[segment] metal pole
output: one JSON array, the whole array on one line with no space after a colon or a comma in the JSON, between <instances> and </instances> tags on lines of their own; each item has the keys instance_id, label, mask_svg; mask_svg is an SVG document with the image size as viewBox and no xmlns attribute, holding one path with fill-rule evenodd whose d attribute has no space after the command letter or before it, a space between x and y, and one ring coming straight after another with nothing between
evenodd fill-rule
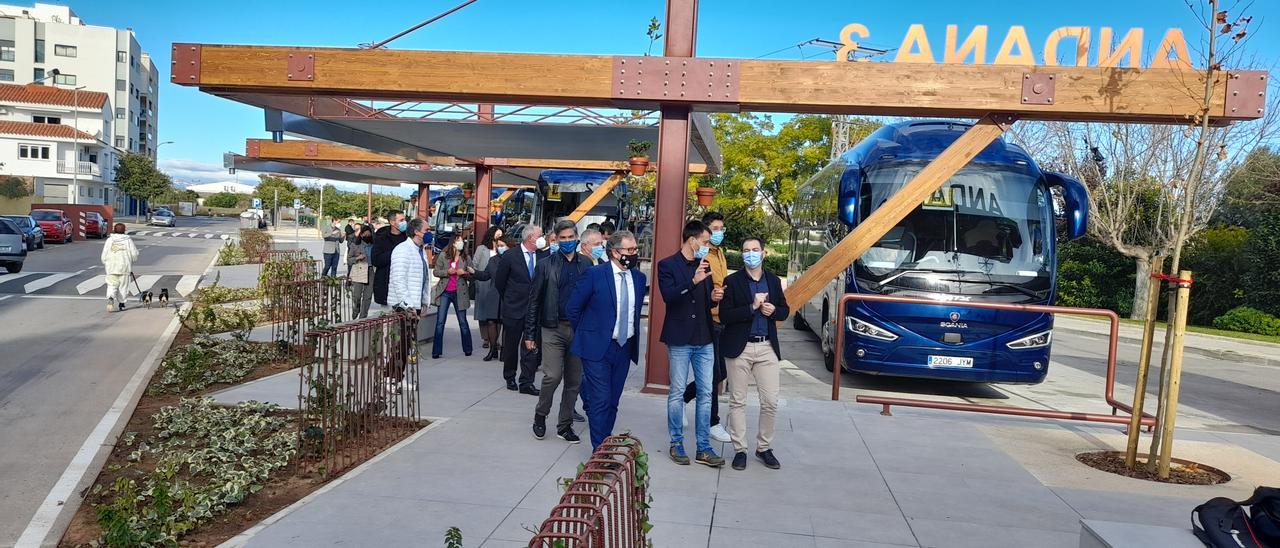
<instances>
[{"instance_id":1,"label":"metal pole","mask_svg":"<svg viewBox=\"0 0 1280 548\"><path fill-rule=\"evenodd\" d=\"M1126 468L1135 469L1136 459L1140 435L1140 417L1143 409L1155 329L1162 284L1160 280L1152 278L1149 282L1148 297L1148 308L1146 313L1136 381L1134 387L1134 398L1129 427L1126 454ZM1151 259L1150 273L1155 274L1163 273L1164 256L1156 256Z\"/></svg>"},{"instance_id":2,"label":"metal pole","mask_svg":"<svg viewBox=\"0 0 1280 548\"><path fill-rule=\"evenodd\" d=\"M321 228L321 221L324 217L323 203L324 195L324 187L323 183L320 187L320 199L319 212L317 220L317 229L323 236L323 232Z\"/></svg>"},{"instance_id":3,"label":"metal pole","mask_svg":"<svg viewBox=\"0 0 1280 548\"><path fill-rule=\"evenodd\" d=\"M367 199L367 222L372 225L373 220L372 217L372 196L373 192L372 187L372 183L368 184Z\"/></svg>"},{"instance_id":4,"label":"metal pole","mask_svg":"<svg viewBox=\"0 0 1280 548\"><path fill-rule=\"evenodd\" d=\"M1166 410L1160 422L1161 440L1158 468L1159 479L1167 479L1169 475L1175 422L1180 388L1180 381L1189 294L1192 272L1187 270L1180 271L1176 299L1177 306L1173 329L1172 351L1169 364L1169 381L1166 393L1166 400L1161 407Z\"/></svg>"},{"instance_id":5,"label":"metal pole","mask_svg":"<svg viewBox=\"0 0 1280 548\"><path fill-rule=\"evenodd\" d=\"M78 121L78 92L79 88L73 88L73 149L72 176L71 199L70 204L77 204L79 191L78 186L79 154L80 156L78 134L79 136Z\"/></svg>"},{"instance_id":6,"label":"metal pole","mask_svg":"<svg viewBox=\"0 0 1280 548\"><path fill-rule=\"evenodd\" d=\"M279 191L277 187L274 192L274 201L273 208L272 227L274 228L278 227L279 209Z\"/></svg>"}]
</instances>

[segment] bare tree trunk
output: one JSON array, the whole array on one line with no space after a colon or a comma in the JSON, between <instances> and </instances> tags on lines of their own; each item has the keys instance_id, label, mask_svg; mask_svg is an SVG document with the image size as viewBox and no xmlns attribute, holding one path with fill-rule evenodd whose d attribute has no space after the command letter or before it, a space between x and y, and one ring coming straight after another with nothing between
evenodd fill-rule
<instances>
[{"instance_id":1,"label":"bare tree trunk","mask_svg":"<svg viewBox=\"0 0 1280 548\"><path fill-rule=\"evenodd\" d=\"M1148 305L1148 296L1150 284L1152 281L1150 277L1150 258L1135 258L1136 268L1135 282L1132 309L1130 315L1130 319L1144 319Z\"/></svg>"}]
</instances>

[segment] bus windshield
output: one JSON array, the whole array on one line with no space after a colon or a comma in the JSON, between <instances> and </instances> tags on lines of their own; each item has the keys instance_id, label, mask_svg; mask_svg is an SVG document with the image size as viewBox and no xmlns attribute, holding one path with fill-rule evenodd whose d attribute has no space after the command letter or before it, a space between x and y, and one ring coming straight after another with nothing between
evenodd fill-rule
<instances>
[{"instance_id":1,"label":"bus windshield","mask_svg":"<svg viewBox=\"0 0 1280 548\"><path fill-rule=\"evenodd\" d=\"M1052 287L1051 240L1053 232L1051 195L1033 171L1015 166L984 166L980 164L967 166L951 178L947 184L878 241L855 264L855 276L860 289L867 292L933 298L941 294L1007 302L1046 302ZM863 219L911 180L926 164L918 162L873 165L865 176L859 199Z\"/></svg>"},{"instance_id":2,"label":"bus windshield","mask_svg":"<svg viewBox=\"0 0 1280 548\"><path fill-rule=\"evenodd\" d=\"M429 224L434 232L439 233L457 232L465 226L467 219L467 204L461 193L449 193L437 200L434 215Z\"/></svg>"}]
</instances>

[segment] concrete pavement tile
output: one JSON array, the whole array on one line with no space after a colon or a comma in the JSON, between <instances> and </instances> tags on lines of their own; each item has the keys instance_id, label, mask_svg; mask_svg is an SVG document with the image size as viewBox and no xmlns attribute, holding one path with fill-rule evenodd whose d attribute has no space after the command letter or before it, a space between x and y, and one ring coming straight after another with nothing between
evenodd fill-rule
<instances>
[{"instance_id":1,"label":"concrete pavement tile","mask_svg":"<svg viewBox=\"0 0 1280 548\"><path fill-rule=\"evenodd\" d=\"M950 446L943 449L918 445L900 445L880 444L873 447L870 451L882 472L900 472L923 473L971 478L988 478L996 480L1040 485L1039 481L1018 462L999 449L968 446Z\"/></svg>"},{"instance_id":2,"label":"concrete pavement tile","mask_svg":"<svg viewBox=\"0 0 1280 548\"><path fill-rule=\"evenodd\" d=\"M459 527L468 546L476 546L498 526L510 511L507 507L463 504L450 502L416 501L399 501L393 504L379 504L378 509L388 512L388 520L375 525L348 518L337 517L323 522L287 518L265 529L249 541L249 546L273 547L280 546L386 546L441 545L448 527ZM362 499L347 499L352 508L366 503Z\"/></svg>"},{"instance_id":3,"label":"concrete pavement tile","mask_svg":"<svg viewBox=\"0 0 1280 548\"><path fill-rule=\"evenodd\" d=\"M797 464L843 468L874 468L876 464L863 441L853 433L835 435L819 432L801 430L799 431L776 435L771 445L777 457L783 465ZM755 447L753 431L748 430L749 445L748 449L749 467L759 465L753 454Z\"/></svg>"},{"instance_id":4,"label":"concrete pavement tile","mask_svg":"<svg viewBox=\"0 0 1280 548\"><path fill-rule=\"evenodd\" d=\"M714 527L795 534L813 536L813 530L808 507L785 504L774 504L763 499L751 501L717 500L715 506Z\"/></svg>"},{"instance_id":5,"label":"concrete pavement tile","mask_svg":"<svg viewBox=\"0 0 1280 548\"><path fill-rule=\"evenodd\" d=\"M821 537L814 537L817 548L885 548L918 547L915 543L903 545L899 544L889 544L852 540Z\"/></svg>"},{"instance_id":6,"label":"concrete pavement tile","mask_svg":"<svg viewBox=\"0 0 1280 548\"><path fill-rule=\"evenodd\" d=\"M428 501L440 501L477 504L504 505L508 508L515 507L545 473L548 466L545 462L531 462L492 455L456 453L431 453L398 451L341 487L359 493Z\"/></svg>"},{"instance_id":7,"label":"concrete pavement tile","mask_svg":"<svg viewBox=\"0 0 1280 548\"><path fill-rule=\"evenodd\" d=\"M807 508L812 523L814 534L819 537L865 542L872 542L899 545L916 545L916 539L902 514L878 513L868 513L820 508Z\"/></svg>"},{"instance_id":8,"label":"concrete pavement tile","mask_svg":"<svg viewBox=\"0 0 1280 548\"><path fill-rule=\"evenodd\" d=\"M486 542L495 540L521 542L523 547L527 547L530 539L534 536L545 520L549 517L552 507L548 506L544 509L530 509L516 508L508 515L488 538Z\"/></svg>"},{"instance_id":9,"label":"concrete pavement tile","mask_svg":"<svg viewBox=\"0 0 1280 548\"><path fill-rule=\"evenodd\" d=\"M748 548L811 547L816 546L814 536L728 528L712 527L710 541L707 545L711 548Z\"/></svg>"},{"instance_id":10,"label":"concrete pavement tile","mask_svg":"<svg viewBox=\"0 0 1280 548\"><path fill-rule=\"evenodd\" d=\"M691 496L669 492L657 492L650 490L653 499L650 511L650 521L659 521L697 525L710 526L712 522L713 512L718 512L720 507L711 493L699 494L701 496Z\"/></svg>"},{"instance_id":11,"label":"concrete pavement tile","mask_svg":"<svg viewBox=\"0 0 1280 548\"><path fill-rule=\"evenodd\" d=\"M1015 527L1034 522L1038 528L1061 531L1078 532L1080 515L1048 488L1041 486L981 479L969 480L944 476L914 475L889 472L885 476L904 515L909 518L963 522Z\"/></svg>"},{"instance_id":12,"label":"concrete pavement tile","mask_svg":"<svg viewBox=\"0 0 1280 548\"><path fill-rule=\"evenodd\" d=\"M881 475L877 471L866 469L839 469L828 467L784 463L780 470L770 470L761 466L750 466L743 472L726 470L718 487L718 500L758 501L764 493L773 504L785 504L882 514L896 514L900 513Z\"/></svg>"},{"instance_id":13,"label":"concrete pavement tile","mask_svg":"<svg viewBox=\"0 0 1280 548\"><path fill-rule=\"evenodd\" d=\"M1219 433L1218 436L1230 443L1238 445L1274 461L1280 462L1280 436L1273 436L1254 434Z\"/></svg>"},{"instance_id":14,"label":"concrete pavement tile","mask_svg":"<svg viewBox=\"0 0 1280 548\"><path fill-rule=\"evenodd\" d=\"M1117 521L1169 527L1187 528L1192 509L1209 498L1208 496L1196 498L1159 496L1117 492L1062 488L1052 488L1057 494L1086 519Z\"/></svg>"},{"instance_id":15,"label":"concrete pavement tile","mask_svg":"<svg viewBox=\"0 0 1280 548\"><path fill-rule=\"evenodd\" d=\"M655 548L706 547L711 533L711 528L707 525L695 525L669 522L651 521L653 528L647 536Z\"/></svg>"},{"instance_id":16,"label":"concrete pavement tile","mask_svg":"<svg viewBox=\"0 0 1280 548\"><path fill-rule=\"evenodd\" d=\"M923 548L1077 548L1079 544L1079 526L1072 532L971 523L960 521L909 518L908 522ZM1033 520L1027 520L1027 523L1038 523Z\"/></svg>"}]
</instances>

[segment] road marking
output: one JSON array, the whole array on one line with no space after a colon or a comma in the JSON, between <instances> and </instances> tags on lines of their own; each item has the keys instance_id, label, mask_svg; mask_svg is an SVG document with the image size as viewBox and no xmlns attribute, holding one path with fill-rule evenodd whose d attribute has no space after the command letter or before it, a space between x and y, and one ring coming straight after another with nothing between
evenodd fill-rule
<instances>
[{"instance_id":1,"label":"road marking","mask_svg":"<svg viewBox=\"0 0 1280 548\"><path fill-rule=\"evenodd\" d=\"M76 289L79 294L83 295L106 284L105 275L97 275L77 285Z\"/></svg>"},{"instance_id":2,"label":"road marking","mask_svg":"<svg viewBox=\"0 0 1280 548\"><path fill-rule=\"evenodd\" d=\"M163 232L155 232L151 234L154 236L163 236L167 233Z\"/></svg>"},{"instance_id":3,"label":"road marking","mask_svg":"<svg viewBox=\"0 0 1280 548\"><path fill-rule=\"evenodd\" d=\"M24 293L31 293L48 287L77 275L83 272L83 270L72 273L59 273L51 275L29 283L24 286Z\"/></svg>"},{"instance_id":4,"label":"road marking","mask_svg":"<svg viewBox=\"0 0 1280 548\"><path fill-rule=\"evenodd\" d=\"M0 296L0 301L2 301L6 300L15 296L14 294L8 294L6 295Z\"/></svg>"},{"instance_id":5,"label":"road marking","mask_svg":"<svg viewBox=\"0 0 1280 548\"><path fill-rule=\"evenodd\" d=\"M175 290L182 296L188 296L195 290L202 276L198 275L183 275L175 287Z\"/></svg>"},{"instance_id":6,"label":"road marking","mask_svg":"<svg viewBox=\"0 0 1280 548\"><path fill-rule=\"evenodd\" d=\"M136 289L140 292L145 292L149 290L161 279L162 275L144 275L142 276L137 276L135 289Z\"/></svg>"},{"instance_id":7,"label":"road marking","mask_svg":"<svg viewBox=\"0 0 1280 548\"><path fill-rule=\"evenodd\" d=\"M187 236L190 238L196 238L200 237L200 234L196 233L192 233Z\"/></svg>"},{"instance_id":8,"label":"road marking","mask_svg":"<svg viewBox=\"0 0 1280 548\"><path fill-rule=\"evenodd\" d=\"M62 510L80 506L80 501L74 500L76 488L85 478L93 461L99 452L104 450L109 438L118 434L124 425L122 421L127 420L126 412L131 414L136 405L142 389L158 365L163 352L171 345L180 325L179 319L175 316L156 344L108 410L87 438L35 513L15 545L23 548L40 546L53 528Z\"/></svg>"},{"instance_id":9,"label":"road marking","mask_svg":"<svg viewBox=\"0 0 1280 548\"><path fill-rule=\"evenodd\" d=\"M4 276L0 278L0 284L3 284L38 274L46 274L48 273L36 272L24 272L15 274L11 273Z\"/></svg>"},{"instance_id":10,"label":"road marking","mask_svg":"<svg viewBox=\"0 0 1280 548\"><path fill-rule=\"evenodd\" d=\"M215 234L209 233L207 234L206 234L203 236L207 239L211 239L213 238Z\"/></svg>"},{"instance_id":11,"label":"road marking","mask_svg":"<svg viewBox=\"0 0 1280 548\"><path fill-rule=\"evenodd\" d=\"M34 299L77 300L93 300L97 301L106 299L104 297L83 295L44 295L28 294L26 295L13 295L16 296L20 296L24 298Z\"/></svg>"}]
</instances>

